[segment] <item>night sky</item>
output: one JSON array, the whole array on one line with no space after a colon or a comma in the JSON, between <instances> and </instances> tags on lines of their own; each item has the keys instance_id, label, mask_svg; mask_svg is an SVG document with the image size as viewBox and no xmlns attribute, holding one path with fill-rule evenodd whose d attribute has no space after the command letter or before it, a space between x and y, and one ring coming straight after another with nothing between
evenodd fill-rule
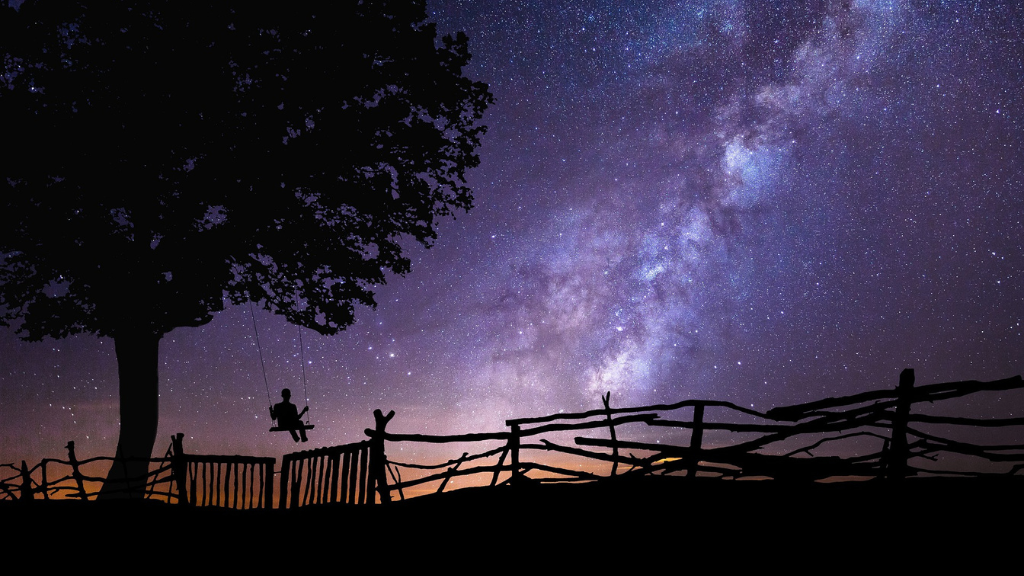
<instances>
[{"instance_id":1,"label":"night sky","mask_svg":"<svg viewBox=\"0 0 1024 576\"><path fill-rule=\"evenodd\" d=\"M428 3L440 32L467 31L473 56L468 76L489 83L497 102L487 112L480 166L469 173L476 208L440 225L437 245L428 251L409 241L413 271L378 288L378 309L357 309L357 322L339 337L323 337L264 312L255 313L273 401L287 385L301 408L307 394L315 426L305 449L362 440L375 408L397 411L390 431L432 433L500 431L505 419L598 408L601 394L611 390L613 406L699 398L727 400L758 409L896 385L901 368L914 367L919 383L1008 377L1024 372L1024 240L1024 13L1018 2L838 1L787 2L451 1ZM88 335L24 344L11 329L0 329L0 463L64 456L63 444L75 439L80 456L113 455L117 437L117 370L112 341ZM185 432L188 451L279 456L296 448L287 434L269 434L268 402L249 308L235 305L201 328L177 328L161 341L161 420L155 452L162 455L173 432ZM1010 403L1000 414L1024 416L1024 403Z\"/></svg>"}]
</instances>

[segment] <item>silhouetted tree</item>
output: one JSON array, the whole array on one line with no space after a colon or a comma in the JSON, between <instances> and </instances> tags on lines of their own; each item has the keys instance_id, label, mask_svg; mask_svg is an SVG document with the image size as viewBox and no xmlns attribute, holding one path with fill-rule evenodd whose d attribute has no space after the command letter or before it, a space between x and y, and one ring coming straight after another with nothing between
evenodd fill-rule
<instances>
[{"instance_id":1,"label":"silhouetted tree","mask_svg":"<svg viewBox=\"0 0 1024 576\"><path fill-rule=\"evenodd\" d=\"M228 302L254 301L295 323L330 335L353 322L353 302L374 306L372 287L384 282L387 270L401 275L410 269L399 242L410 236L428 247L435 237L435 219L472 206L464 172L479 163L476 151L485 128L478 122L492 98L486 85L462 75L469 56L465 34L438 39L421 1L305 2L181 2L134 0L89 3L27 0L18 8L0 7L0 53L4 54L0 89L0 125L9 150L2 158L0 225L0 324L14 325L28 341L87 332L114 339L119 371L121 428L117 451L123 457L150 457L158 423L158 342L175 327L204 325ZM103 494L129 485L120 466L113 466ZM146 470L144 462L127 467L128 477Z\"/></svg>"}]
</instances>

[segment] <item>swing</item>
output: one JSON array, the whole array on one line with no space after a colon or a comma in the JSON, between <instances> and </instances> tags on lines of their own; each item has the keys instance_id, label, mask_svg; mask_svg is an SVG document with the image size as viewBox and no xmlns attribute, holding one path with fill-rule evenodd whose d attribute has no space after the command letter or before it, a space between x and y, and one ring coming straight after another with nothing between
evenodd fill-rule
<instances>
[{"instance_id":1,"label":"swing","mask_svg":"<svg viewBox=\"0 0 1024 576\"><path fill-rule=\"evenodd\" d=\"M309 407L308 394L306 390L306 383L304 355L304 349L300 330L299 334L300 346L300 361L302 368L302 378L304 395L306 400L306 406L293 417L295 424L288 426L281 426L278 420L281 414L275 414L275 408L270 393L262 351L258 335L258 331L251 300L249 304L262 371L265 383L271 417L276 424L269 429L270 432L293 432L293 436L298 440L294 432L301 432L303 440L305 442L305 431L314 429L314 425L309 423L310 420L308 414ZM286 409L285 404L291 407L291 412L295 411L294 405L289 404L290 390L285 387L282 391L283 402L278 404L282 409ZM305 414L307 419L303 422L301 418Z\"/></svg>"},{"instance_id":2,"label":"swing","mask_svg":"<svg viewBox=\"0 0 1024 576\"><path fill-rule=\"evenodd\" d=\"M315 428L315 425L309 424L306 422L301 422L301 420L299 425L294 427L285 427L273 426L268 430L271 432L285 432L293 430L297 431L302 430L311 430Z\"/></svg>"},{"instance_id":3,"label":"swing","mask_svg":"<svg viewBox=\"0 0 1024 576\"><path fill-rule=\"evenodd\" d=\"M271 432L279 432L295 430L311 430L315 428L315 425L305 423L301 423L300 425L294 428L283 428L276 426L271 427L269 430Z\"/></svg>"}]
</instances>

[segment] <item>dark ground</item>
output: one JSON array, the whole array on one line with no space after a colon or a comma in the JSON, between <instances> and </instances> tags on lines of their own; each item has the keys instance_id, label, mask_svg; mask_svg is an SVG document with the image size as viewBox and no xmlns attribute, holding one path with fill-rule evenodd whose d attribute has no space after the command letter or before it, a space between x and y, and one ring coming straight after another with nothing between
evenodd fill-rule
<instances>
[{"instance_id":1,"label":"dark ground","mask_svg":"<svg viewBox=\"0 0 1024 576\"><path fill-rule=\"evenodd\" d=\"M238 567L303 566L317 557L360 558L370 554L387 563L407 564L483 560L501 565L512 562L598 568L609 562L688 566L781 564L812 569L834 568L849 562L867 568L899 562L906 567L967 561L976 571L1003 558L1018 557L1024 532L1024 483L1021 478L987 479L909 479L897 486L878 483L791 484L776 482L689 481L671 477L648 477L635 481L579 485L549 485L463 490L380 506L328 506L295 510L249 511L191 509L154 502L0 502L0 520L5 527L7 551L39 549L44 558L67 560L66 553L48 557L46 550L116 550L167 553L174 550Z\"/></svg>"}]
</instances>

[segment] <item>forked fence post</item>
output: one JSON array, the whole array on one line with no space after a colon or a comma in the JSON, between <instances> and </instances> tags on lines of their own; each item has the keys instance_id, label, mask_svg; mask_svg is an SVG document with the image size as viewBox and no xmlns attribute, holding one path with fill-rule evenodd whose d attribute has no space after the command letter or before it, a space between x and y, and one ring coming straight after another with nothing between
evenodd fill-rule
<instances>
[{"instance_id":1,"label":"forked fence post","mask_svg":"<svg viewBox=\"0 0 1024 576\"><path fill-rule=\"evenodd\" d=\"M187 506L191 504L187 490L187 463L183 446L183 433L178 433L172 437L171 473L178 490L179 505Z\"/></svg>"},{"instance_id":2,"label":"forked fence post","mask_svg":"<svg viewBox=\"0 0 1024 576\"><path fill-rule=\"evenodd\" d=\"M374 414L376 428L370 446L370 467L371 482L376 488L383 505L391 502L390 492L388 488L386 466L387 462L385 452L384 438L387 424L394 417L395 413L392 409L385 417L380 409L375 409ZM368 502L372 504L372 497Z\"/></svg>"},{"instance_id":3,"label":"forked fence post","mask_svg":"<svg viewBox=\"0 0 1024 576\"><path fill-rule=\"evenodd\" d=\"M886 468L886 479L898 482L904 479L907 474L907 462L909 455L909 451L907 439L907 432L913 389L915 381L915 374L913 369L908 368L901 371L899 384L897 388L897 403L892 423L892 433L888 454L888 460Z\"/></svg>"},{"instance_id":4,"label":"forked fence post","mask_svg":"<svg viewBox=\"0 0 1024 576\"><path fill-rule=\"evenodd\" d=\"M68 454L69 463L72 469L72 477L75 481L78 489L78 493L77 497L83 501L87 500L87 496L84 484L84 477L80 470L75 451L75 442L70 440L66 446Z\"/></svg>"},{"instance_id":5,"label":"forked fence post","mask_svg":"<svg viewBox=\"0 0 1024 576\"><path fill-rule=\"evenodd\" d=\"M693 430L691 437L690 450L690 460L688 468L687 477L691 478L696 476L702 444L703 430L703 423L705 407L703 403L698 402L694 405Z\"/></svg>"},{"instance_id":6,"label":"forked fence post","mask_svg":"<svg viewBox=\"0 0 1024 576\"><path fill-rule=\"evenodd\" d=\"M613 463L610 475L612 477L616 476L619 455L615 427L613 421L610 405L610 391L608 391L602 398L610 432L610 437L612 444L612 449Z\"/></svg>"}]
</instances>

